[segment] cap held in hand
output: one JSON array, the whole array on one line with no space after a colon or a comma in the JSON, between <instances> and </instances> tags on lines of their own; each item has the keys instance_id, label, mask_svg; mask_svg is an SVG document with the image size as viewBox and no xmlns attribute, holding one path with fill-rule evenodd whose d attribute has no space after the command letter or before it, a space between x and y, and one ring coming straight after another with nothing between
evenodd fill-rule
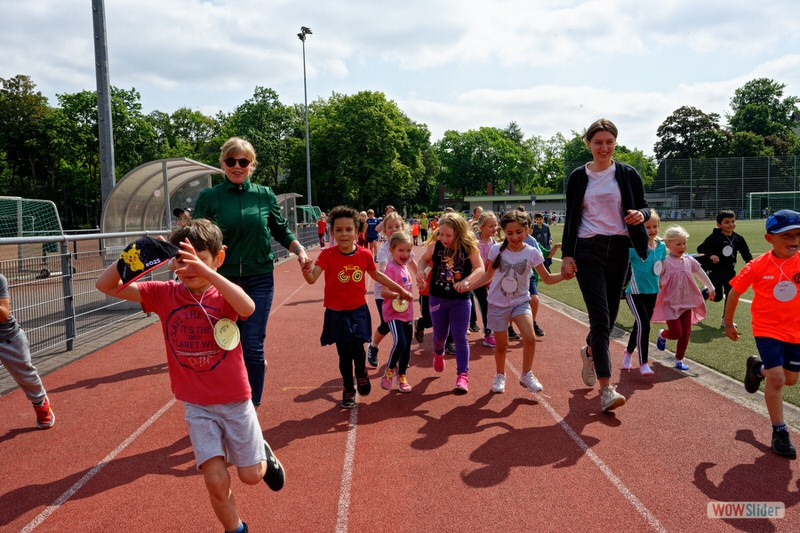
<instances>
[{"instance_id":1,"label":"cap held in hand","mask_svg":"<svg viewBox=\"0 0 800 533\"><path fill-rule=\"evenodd\" d=\"M170 259L176 257L180 251L178 247L168 242L150 237L143 237L131 243L123 250L117 263L117 269L123 284L119 287L118 292L146 274L164 264L168 263Z\"/></svg>"}]
</instances>

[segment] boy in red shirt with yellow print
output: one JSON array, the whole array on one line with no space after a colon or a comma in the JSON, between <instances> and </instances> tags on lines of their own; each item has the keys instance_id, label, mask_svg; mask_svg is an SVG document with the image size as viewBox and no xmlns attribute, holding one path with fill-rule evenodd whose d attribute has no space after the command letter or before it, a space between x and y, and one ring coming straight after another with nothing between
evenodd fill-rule
<instances>
[{"instance_id":1,"label":"boy in red shirt with yellow print","mask_svg":"<svg viewBox=\"0 0 800 533\"><path fill-rule=\"evenodd\" d=\"M736 341L739 337L737 327L733 319L740 296L752 285L754 293L751 309L753 333L761 358L754 355L749 357L746 364L745 387L748 392L754 393L758 390L760 382L765 378L765 401L773 427L772 449L778 456L796 459L796 450L791 442L783 415L782 387L796 385L800 372L800 297L797 292L800 287L800 257L797 253L800 242L800 213L789 210L780 210L769 216L766 222L766 240L772 245L773 249L747 264L737 276L730 281L732 289L729 295L723 320L727 338Z\"/></svg>"},{"instance_id":2,"label":"boy in red shirt with yellow print","mask_svg":"<svg viewBox=\"0 0 800 533\"><path fill-rule=\"evenodd\" d=\"M325 311L322 335L320 339L322 347L335 343L339 358L339 368L343 379L344 391L341 406L347 409L355 407L355 392L364 397L372 391L366 368L366 354L363 343L370 342L372 333L370 313L366 301L366 285L365 274L383 285L400 294L401 298L410 301L414 298L411 293L377 270L372 253L367 249L356 245L359 212L343 205L330 210L329 219L332 235L338 246L323 249L312 269L303 271L304 279L313 285L324 270L325 276L324 307Z\"/></svg>"}]
</instances>

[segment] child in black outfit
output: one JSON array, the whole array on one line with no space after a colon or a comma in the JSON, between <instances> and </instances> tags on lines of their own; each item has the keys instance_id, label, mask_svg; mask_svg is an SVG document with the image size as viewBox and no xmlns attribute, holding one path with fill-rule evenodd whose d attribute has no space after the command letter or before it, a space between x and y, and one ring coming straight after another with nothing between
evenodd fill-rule
<instances>
[{"instance_id":1,"label":"child in black outfit","mask_svg":"<svg viewBox=\"0 0 800 533\"><path fill-rule=\"evenodd\" d=\"M745 239L739 234L734 232L736 226L735 219L735 214L732 210L722 209L716 215L716 227L712 232L697 249L698 253L704 254L702 258L698 258L712 281L714 285L715 302L721 301L724 295L726 303L731 289L729 282L736 274L735 266L737 258L737 252L741 254L746 263L753 259Z\"/></svg>"}]
</instances>

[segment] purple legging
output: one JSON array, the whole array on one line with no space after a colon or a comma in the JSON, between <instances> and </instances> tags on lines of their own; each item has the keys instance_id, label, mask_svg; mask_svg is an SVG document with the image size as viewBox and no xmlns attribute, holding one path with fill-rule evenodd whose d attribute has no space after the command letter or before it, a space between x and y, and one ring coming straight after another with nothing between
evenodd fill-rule
<instances>
[{"instance_id":1,"label":"purple legging","mask_svg":"<svg viewBox=\"0 0 800 533\"><path fill-rule=\"evenodd\" d=\"M452 332L456 354L457 373L468 373L469 367L470 348L467 339L467 330L469 325L471 310L471 299L452 299L430 296L430 314L433 326L433 345L435 354L443 354L445 342L448 336L448 332Z\"/></svg>"}]
</instances>

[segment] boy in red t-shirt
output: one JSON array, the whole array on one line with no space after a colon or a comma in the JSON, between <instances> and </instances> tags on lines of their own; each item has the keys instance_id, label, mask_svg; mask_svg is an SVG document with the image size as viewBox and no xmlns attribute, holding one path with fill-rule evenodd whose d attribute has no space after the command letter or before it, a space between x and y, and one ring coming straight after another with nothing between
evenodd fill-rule
<instances>
[{"instance_id":1,"label":"boy in red t-shirt","mask_svg":"<svg viewBox=\"0 0 800 533\"><path fill-rule=\"evenodd\" d=\"M796 449L792 444L784 421L782 391L784 385L796 385L800 372L800 313L798 313L800 281L800 257L797 253L800 245L800 213L789 210L780 210L767 218L765 239L772 245L773 249L748 263L730 282L732 289L729 294L723 320L726 336L735 341L739 338L737 327L733 321L736 308L741 295L752 285L754 293L751 309L753 333L761 359L755 355L748 357L744 382L747 392L754 393L758 390L760 382L766 377L764 397L773 427L772 450L779 456L796 459Z\"/></svg>"},{"instance_id":2,"label":"boy in red t-shirt","mask_svg":"<svg viewBox=\"0 0 800 533\"><path fill-rule=\"evenodd\" d=\"M356 245L359 212L351 208L340 205L329 212L329 219L332 235L338 246L322 250L313 268L302 272L308 284L314 284L324 270L325 274L324 305L325 309L323 329L320 340L322 346L335 343L339 358L339 368L343 379L344 391L341 406L347 409L355 407L355 392L365 397L372 391L366 368L366 353L363 344L371 340L371 319L366 300L366 274L383 285L400 294L401 298L412 301L412 294L377 270L372 253L367 249Z\"/></svg>"},{"instance_id":3,"label":"boy in red t-shirt","mask_svg":"<svg viewBox=\"0 0 800 533\"><path fill-rule=\"evenodd\" d=\"M240 480L251 485L264 481L275 492L285 484L285 474L282 466L264 439L251 397L236 321L250 316L256 308L253 300L237 285L216 272L225 259L222 234L218 227L206 219L193 219L172 231L169 243L146 237L131 243L123 252L119 261L106 268L96 282L96 288L107 295L140 303L144 312L155 312L160 318L166 346L170 383L175 397L183 402L189 433L198 467L202 472L214 512L227 532L247 533L247 525L240 519L232 492L228 461L236 465ZM134 281L151 270L168 262L181 281Z\"/></svg>"},{"instance_id":4,"label":"boy in red t-shirt","mask_svg":"<svg viewBox=\"0 0 800 533\"><path fill-rule=\"evenodd\" d=\"M327 231L327 223L326 218L324 213L321 214L317 221L317 230L320 246L323 250L325 246L325 238Z\"/></svg>"}]
</instances>

